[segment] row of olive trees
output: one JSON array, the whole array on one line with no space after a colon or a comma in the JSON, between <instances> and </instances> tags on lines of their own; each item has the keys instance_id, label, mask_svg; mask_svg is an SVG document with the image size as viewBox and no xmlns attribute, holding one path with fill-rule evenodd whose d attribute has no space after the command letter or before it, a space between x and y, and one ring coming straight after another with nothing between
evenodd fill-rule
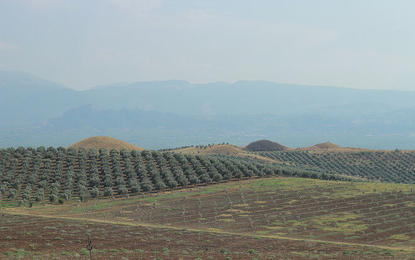
<instances>
[{"instance_id":1,"label":"row of olive trees","mask_svg":"<svg viewBox=\"0 0 415 260\"><path fill-rule=\"evenodd\" d=\"M173 156L176 160L177 164L176 166L180 165L183 172L183 176L185 176L190 184L196 184L200 183L200 181L192 167L190 166L188 161L184 155L183 154L179 154L175 153L177 154L173 154ZM173 162L173 166L175 163L176 162ZM167 153L165 154L169 154L171 153Z\"/></svg>"},{"instance_id":2,"label":"row of olive trees","mask_svg":"<svg viewBox=\"0 0 415 260\"><path fill-rule=\"evenodd\" d=\"M111 169L109 163L109 158L107 149L103 148L102 147L99 151L99 157L101 164L101 170L102 180L104 187L104 196L112 197L113 195L113 188L112 190L113 182L113 177Z\"/></svg>"},{"instance_id":3,"label":"row of olive trees","mask_svg":"<svg viewBox=\"0 0 415 260\"><path fill-rule=\"evenodd\" d=\"M53 173L52 179L52 183L50 186L50 190L49 199L52 203L58 200L59 193L61 189L61 185L63 178L63 173L64 167L63 165L65 157L65 151L62 149L56 152L56 164L55 169Z\"/></svg>"},{"instance_id":4,"label":"row of olive trees","mask_svg":"<svg viewBox=\"0 0 415 260\"><path fill-rule=\"evenodd\" d=\"M134 168L132 161L132 157L131 153L127 150L123 148L120 152L121 157L123 158L124 166L125 169L124 172L127 178L128 187L130 188L130 192L134 194L136 194L140 192L140 184L139 182L137 173Z\"/></svg>"},{"instance_id":5,"label":"row of olive trees","mask_svg":"<svg viewBox=\"0 0 415 260\"><path fill-rule=\"evenodd\" d=\"M172 153L164 153L164 157L166 161L168 161L170 168L171 172L179 186L183 186L184 187L188 185L188 180L184 174L183 170L182 169L179 165L179 163Z\"/></svg>"},{"instance_id":6,"label":"row of olive trees","mask_svg":"<svg viewBox=\"0 0 415 260\"><path fill-rule=\"evenodd\" d=\"M142 155L146 153L141 153L135 150L134 149L131 153L133 160L134 158L135 164L134 169L137 175L141 181L140 183L143 190L145 192L149 191L153 189L153 185L148 176L148 172L145 166L144 160Z\"/></svg>"},{"instance_id":7,"label":"row of olive trees","mask_svg":"<svg viewBox=\"0 0 415 260\"><path fill-rule=\"evenodd\" d=\"M32 192L38 181L39 177L40 166L42 161L42 157L38 152L34 158L33 162L33 166L31 171L28 176L26 183L26 188L22 192L22 202L28 201L30 198Z\"/></svg>"},{"instance_id":8,"label":"row of olive trees","mask_svg":"<svg viewBox=\"0 0 415 260\"><path fill-rule=\"evenodd\" d=\"M39 181L37 184L37 190L35 196L35 200L37 201L41 201L44 199L45 193L45 189L48 187L49 183L49 179L51 178L52 168L52 164L50 159L49 158L44 161L44 166L43 171L39 179Z\"/></svg>"},{"instance_id":9,"label":"row of olive trees","mask_svg":"<svg viewBox=\"0 0 415 260\"><path fill-rule=\"evenodd\" d=\"M15 177L15 173L17 168L18 163L18 159L14 158L10 160L10 164L8 169L6 170L5 168L5 174L1 182L0 189L1 195L5 194L8 190L8 188L13 181ZM7 161L6 161L4 165L6 165ZM15 194L14 196L11 196L14 198ZM13 189L14 191L16 190L14 189ZM10 191L12 190L11 188Z\"/></svg>"},{"instance_id":10,"label":"row of olive trees","mask_svg":"<svg viewBox=\"0 0 415 260\"><path fill-rule=\"evenodd\" d=\"M119 160L120 156L120 152L118 150L112 149L110 152L111 159L112 163L112 172L114 180L115 185L117 189L119 195L124 195L128 193L128 190L125 183L124 178L124 173L121 168Z\"/></svg>"}]
</instances>

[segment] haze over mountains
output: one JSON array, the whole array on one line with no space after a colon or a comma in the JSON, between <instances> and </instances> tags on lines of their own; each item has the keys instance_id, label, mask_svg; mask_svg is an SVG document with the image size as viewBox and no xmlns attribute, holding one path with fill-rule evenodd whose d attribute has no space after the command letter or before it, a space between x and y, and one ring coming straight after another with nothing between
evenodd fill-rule
<instances>
[{"instance_id":1,"label":"haze over mountains","mask_svg":"<svg viewBox=\"0 0 415 260\"><path fill-rule=\"evenodd\" d=\"M274 83L265 81L239 81L233 84L218 82L206 84L193 84L186 81L174 80L111 84L82 91L76 91L61 85L20 72L2 72L0 75L0 147L15 146L60 145L66 146L74 142L93 135L105 135L121 138L131 143L151 149L166 148L187 145L226 142L242 146L259 139L270 139L291 147L306 146L329 140L343 146L354 146L381 149L415 149L415 91L369 90L361 90L337 87L307 86Z\"/></svg>"}]
</instances>

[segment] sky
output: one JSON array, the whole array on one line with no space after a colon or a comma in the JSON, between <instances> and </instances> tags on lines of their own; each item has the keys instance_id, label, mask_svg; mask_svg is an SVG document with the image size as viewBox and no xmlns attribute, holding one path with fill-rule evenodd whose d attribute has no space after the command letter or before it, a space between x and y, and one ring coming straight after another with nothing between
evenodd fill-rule
<instances>
[{"instance_id":1,"label":"sky","mask_svg":"<svg viewBox=\"0 0 415 260\"><path fill-rule=\"evenodd\" d=\"M333 86L366 89L415 90L415 1L411 0L247 0L14 0L0 0L0 70L24 71L40 77L60 83L77 90L84 90L98 85L146 80L161 80L178 79L198 83L221 81L232 83L239 80L266 80L281 83Z\"/></svg>"}]
</instances>

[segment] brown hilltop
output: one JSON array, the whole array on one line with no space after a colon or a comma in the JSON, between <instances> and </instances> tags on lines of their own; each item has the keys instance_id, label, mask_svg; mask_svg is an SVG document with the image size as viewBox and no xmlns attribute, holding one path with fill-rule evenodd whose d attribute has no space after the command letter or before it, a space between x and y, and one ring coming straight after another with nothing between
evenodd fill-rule
<instances>
[{"instance_id":1,"label":"brown hilltop","mask_svg":"<svg viewBox=\"0 0 415 260\"><path fill-rule=\"evenodd\" d=\"M330 142L326 142L324 143L320 143L313 146L313 147L323 149L339 149L343 148L342 146L335 144L334 144Z\"/></svg>"},{"instance_id":2,"label":"brown hilltop","mask_svg":"<svg viewBox=\"0 0 415 260\"><path fill-rule=\"evenodd\" d=\"M115 149L120 150L124 148L130 151L135 150L141 151L146 149L143 148L129 143L115 138L104 136L96 136L88 138L87 138L72 145L67 148L73 148L78 149L82 147L87 149L96 148L96 149L105 148L108 150Z\"/></svg>"},{"instance_id":3,"label":"brown hilltop","mask_svg":"<svg viewBox=\"0 0 415 260\"><path fill-rule=\"evenodd\" d=\"M370 149L358 148L349 147L345 147L329 142L324 142L326 143L321 143L314 145L310 147L300 148L295 149L297 150L301 150L313 152L317 153L332 152L353 152L370 151Z\"/></svg>"},{"instance_id":4,"label":"brown hilltop","mask_svg":"<svg viewBox=\"0 0 415 260\"><path fill-rule=\"evenodd\" d=\"M251 143L244 147L245 150L252 151L280 151L288 150L292 149L288 147L272 141L266 140L260 140Z\"/></svg>"}]
</instances>

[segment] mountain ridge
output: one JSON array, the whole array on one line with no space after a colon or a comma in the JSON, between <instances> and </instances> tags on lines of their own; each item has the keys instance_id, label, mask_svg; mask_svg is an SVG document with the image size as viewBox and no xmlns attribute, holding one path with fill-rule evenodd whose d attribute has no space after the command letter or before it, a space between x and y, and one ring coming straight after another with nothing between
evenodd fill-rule
<instances>
[{"instance_id":1,"label":"mountain ridge","mask_svg":"<svg viewBox=\"0 0 415 260\"><path fill-rule=\"evenodd\" d=\"M291 84L283 84L267 81L238 81L234 83L218 82L195 84L182 80L158 81L141 81L122 86L80 91L65 88L51 87L52 83L43 81L38 84L35 79L28 85L19 85L18 74L9 77L17 79L13 83L6 81L8 87L0 87L0 145L10 145L14 139L28 144L27 140L37 139L41 135L54 137L56 141L70 135L71 140L87 136L92 129L97 130L96 134L105 135L117 135L131 139L136 135L145 135L148 142L169 142L168 147L177 147L188 143L231 142L236 139L238 144L250 142L258 138L280 140L295 148L299 144L319 143L325 138L350 146L365 146L369 147L410 149L413 142L413 130L415 126L415 92L407 91L375 90L359 90L341 87L317 86L307 86ZM98 110L89 114L83 114L81 107L92 105ZM156 146L146 143L147 147L164 147L166 145Z\"/></svg>"}]
</instances>

